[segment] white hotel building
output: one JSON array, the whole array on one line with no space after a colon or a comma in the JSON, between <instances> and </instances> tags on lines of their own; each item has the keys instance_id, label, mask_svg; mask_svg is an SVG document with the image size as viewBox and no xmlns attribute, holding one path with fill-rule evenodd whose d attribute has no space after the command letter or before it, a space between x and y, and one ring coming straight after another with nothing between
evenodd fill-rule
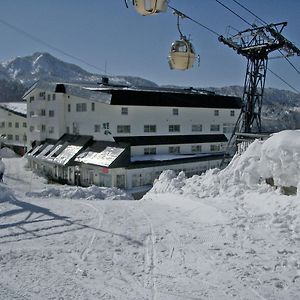
<instances>
[{"instance_id":1,"label":"white hotel building","mask_svg":"<svg viewBox=\"0 0 300 300\"><path fill-rule=\"evenodd\" d=\"M218 166L221 160L227 143L241 110L241 100L235 97L221 96L208 92L189 89L166 89L134 88L104 84L95 86L58 83L37 82L24 96L27 102L28 140L31 150L26 154L32 167L48 174L52 179L71 184L113 186L128 189L144 188L152 184L164 169L184 170L187 175L198 174L209 168Z\"/></svg>"}]
</instances>

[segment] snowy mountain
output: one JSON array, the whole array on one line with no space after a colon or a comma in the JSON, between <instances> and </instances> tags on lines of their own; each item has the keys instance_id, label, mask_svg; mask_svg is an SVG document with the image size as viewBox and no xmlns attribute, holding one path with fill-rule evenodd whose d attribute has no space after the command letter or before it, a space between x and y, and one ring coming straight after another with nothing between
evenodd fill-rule
<instances>
[{"instance_id":1,"label":"snowy mountain","mask_svg":"<svg viewBox=\"0 0 300 300\"><path fill-rule=\"evenodd\" d=\"M24 57L19 57L0 63L0 78L17 81L28 87L29 86L36 81L42 79L52 81L77 82L100 82L102 75L90 73L76 65L62 61L47 53L36 52L33 55ZM155 83L141 78L128 76L108 76L112 82L119 84L132 85L138 83L145 86L156 86Z\"/></svg>"}]
</instances>

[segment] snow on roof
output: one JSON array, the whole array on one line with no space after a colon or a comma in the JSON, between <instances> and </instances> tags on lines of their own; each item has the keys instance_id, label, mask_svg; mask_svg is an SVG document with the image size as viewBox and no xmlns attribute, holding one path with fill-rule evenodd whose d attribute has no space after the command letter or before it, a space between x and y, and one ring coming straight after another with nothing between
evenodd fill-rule
<instances>
[{"instance_id":1,"label":"snow on roof","mask_svg":"<svg viewBox=\"0 0 300 300\"><path fill-rule=\"evenodd\" d=\"M143 161L165 161L181 159L200 157L205 157L213 155L210 153L202 153L200 154L182 155L160 154L162 155L146 155L148 156L143 155L133 156L131 159L132 162ZM215 154L220 154L220 152L216 152Z\"/></svg>"},{"instance_id":2,"label":"snow on roof","mask_svg":"<svg viewBox=\"0 0 300 300\"><path fill-rule=\"evenodd\" d=\"M82 146L68 145L54 160L54 162L60 165L65 165L84 147Z\"/></svg>"},{"instance_id":3,"label":"snow on roof","mask_svg":"<svg viewBox=\"0 0 300 300\"><path fill-rule=\"evenodd\" d=\"M30 93L36 89L38 89L52 93L65 93L69 95L78 97L86 99L95 102L110 104L111 99L112 95L91 88L87 85L72 83L58 83L42 81L38 81L24 94L23 98L26 98Z\"/></svg>"},{"instance_id":4,"label":"snow on roof","mask_svg":"<svg viewBox=\"0 0 300 300\"><path fill-rule=\"evenodd\" d=\"M19 114L25 117L26 117L27 113L27 103L21 102L2 102L1 104L0 102L0 107L1 107L12 112Z\"/></svg>"},{"instance_id":5,"label":"snow on roof","mask_svg":"<svg viewBox=\"0 0 300 300\"><path fill-rule=\"evenodd\" d=\"M87 164L99 165L100 166L109 167L117 157L118 157L123 153L125 149L123 148L110 147L106 147L103 151L99 152L90 151L86 151L76 157L75 161L80 162Z\"/></svg>"},{"instance_id":6,"label":"snow on roof","mask_svg":"<svg viewBox=\"0 0 300 300\"><path fill-rule=\"evenodd\" d=\"M43 145L44 147L44 144L41 144L36 147L32 149L25 155L30 156L36 155L34 154L36 153L40 150Z\"/></svg>"},{"instance_id":7,"label":"snow on roof","mask_svg":"<svg viewBox=\"0 0 300 300\"><path fill-rule=\"evenodd\" d=\"M49 144L37 155L35 156L39 158L40 158L44 157L46 153L50 151L50 149L52 149L54 145L53 144Z\"/></svg>"},{"instance_id":8,"label":"snow on roof","mask_svg":"<svg viewBox=\"0 0 300 300\"><path fill-rule=\"evenodd\" d=\"M53 155L60 150L63 146L64 145L60 144L58 145L53 149L51 151L45 158L48 160L52 160L56 157L54 156ZM65 146L66 148L66 145Z\"/></svg>"}]
</instances>

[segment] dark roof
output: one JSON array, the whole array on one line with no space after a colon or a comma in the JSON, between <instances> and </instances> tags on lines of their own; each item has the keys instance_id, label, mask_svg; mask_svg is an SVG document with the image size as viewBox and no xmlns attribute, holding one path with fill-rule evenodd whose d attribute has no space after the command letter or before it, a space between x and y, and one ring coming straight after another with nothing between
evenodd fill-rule
<instances>
[{"instance_id":1,"label":"dark roof","mask_svg":"<svg viewBox=\"0 0 300 300\"><path fill-rule=\"evenodd\" d=\"M117 143L121 143L130 144L131 146L154 145L182 144L203 143L208 143L227 142L228 140L224 134L206 134L202 135L174 135L152 136L135 136L117 137L113 137Z\"/></svg>"},{"instance_id":2,"label":"dark roof","mask_svg":"<svg viewBox=\"0 0 300 300\"><path fill-rule=\"evenodd\" d=\"M175 107L186 107L209 108L220 108L237 109L241 108L242 104L241 99L237 97L217 95L209 93L197 92L188 92L184 91L178 92L162 91L158 90L154 91L144 90L110 89L112 90L101 90L104 92L112 94L111 105L143 106L152 106Z\"/></svg>"},{"instance_id":3,"label":"dark roof","mask_svg":"<svg viewBox=\"0 0 300 300\"><path fill-rule=\"evenodd\" d=\"M219 160L223 159L224 155L224 153L217 153L219 154L215 154L199 156L195 155L196 156L192 157L189 155L187 155L187 158L183 158L170 160L166 160L160 161L156 160L138 161L132 162L125 168L128 169L145 168L151 166L151 167L160 166L167 166L171 165L188 163L204 161L210 161ZM207 169L203 170L204 171Z\"/></svg>"}]
</instances>

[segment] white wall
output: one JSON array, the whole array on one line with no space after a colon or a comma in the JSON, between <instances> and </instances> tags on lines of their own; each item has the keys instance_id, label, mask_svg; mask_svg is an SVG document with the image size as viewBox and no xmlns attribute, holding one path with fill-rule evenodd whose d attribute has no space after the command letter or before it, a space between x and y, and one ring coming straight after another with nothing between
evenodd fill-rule
<instances>
[{"instance_id":1,"label":"white wall","mask_svg":"<svg viewBox=\"0 0 300 300\"><path fill-rule=\"evenodd\" d=\"M27 135L27 122L26 117L21 116L12 112L10 112L0 107L0 135L3 135L7 137L1 140L10 145L22 146L26 146L27 142L26 143Z\"/></svg>"}]
</instances>

